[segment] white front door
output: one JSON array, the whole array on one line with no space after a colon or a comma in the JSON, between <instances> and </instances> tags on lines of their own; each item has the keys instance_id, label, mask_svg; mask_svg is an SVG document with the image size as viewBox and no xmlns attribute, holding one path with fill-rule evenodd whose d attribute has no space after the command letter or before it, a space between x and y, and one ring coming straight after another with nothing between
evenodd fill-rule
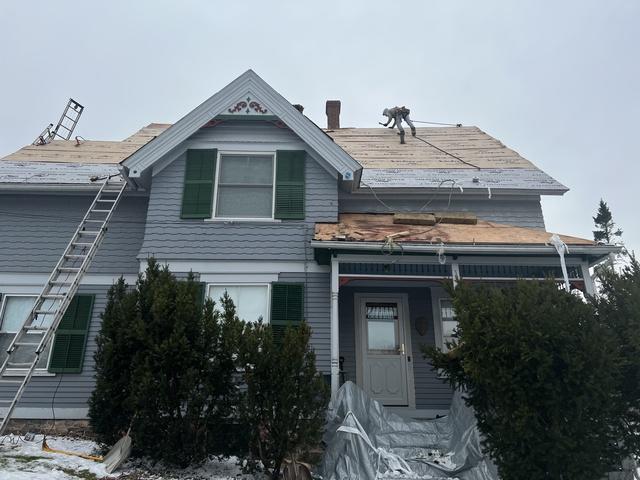
<instances>
[{"instance_id":1,"label":"white front door","mask_svg":"<svg viewBox=\"0 0 640 480\"><path fill-rule=\"evenodd\" d=\"M356 303L357 339L358 359L360 363L358 383L368 394L385 405L398 406L409 406L410 400L408 357L410 345L409 333L407 324L408 314L405 298L401 295L391 296L377 296L359 296Z\"/></svg>"}]
</instances>

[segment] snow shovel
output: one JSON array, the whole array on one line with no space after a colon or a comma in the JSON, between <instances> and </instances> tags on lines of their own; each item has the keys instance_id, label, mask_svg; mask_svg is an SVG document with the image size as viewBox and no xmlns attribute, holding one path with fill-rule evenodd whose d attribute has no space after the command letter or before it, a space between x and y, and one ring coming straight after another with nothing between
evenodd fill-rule
<instances>
[{"instance_id":1,"label":"snow shovel","mask_svg":"<svg viewBox=\"0 0 640 480\"><path fill-rule=\"evenodd\" d=\"M118 468L121 464L125 462L130 455L132 450L132 441L129 435L131 428L127 432L111 449L103 458L102 461L105 466L106 472L110 474Z\"/></svg>"}]
</instances>

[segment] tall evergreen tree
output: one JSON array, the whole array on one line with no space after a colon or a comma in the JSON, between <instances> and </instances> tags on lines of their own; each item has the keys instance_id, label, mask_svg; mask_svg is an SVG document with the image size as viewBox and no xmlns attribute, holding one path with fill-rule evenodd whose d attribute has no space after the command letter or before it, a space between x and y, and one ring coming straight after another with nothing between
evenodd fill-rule
<instances>
[{"instance_id":1,"label":"tall evergreen tree","mask_svg":"<svg viewBox=\"0 0 640 480\"><path fill-rule=\"evenodd\" d=\"M227 443L221 440L225 433L224 425L230 417L237 402L235 355L241 324L235 315L224 315L217 311L211 301L202 302L201 288L191 275L184 281L177 280L168 269L150 259L145 274L139 277L135 289L128 290L122 279L111 289L99 336L96 357L96 387L90 401L90 420L101 440L111 444L131 423L136 453L182 466L202 460L211 453L227 453Z\"/></svg>"},{"instance_id":2,"label":"tall evergreen tree","mask_svg":"<svg viewBox=\"0 0 640 480\"><path fill-rule=\"evenodd\" d=\"M593 218L595 224L596 230L593 230L594 240L598 242L603 242L607 244L616 244L621 242L622 230L616 226L613 220L612 214L606 202L601 198L597 214Z\"/></svg>"}]
</instances>

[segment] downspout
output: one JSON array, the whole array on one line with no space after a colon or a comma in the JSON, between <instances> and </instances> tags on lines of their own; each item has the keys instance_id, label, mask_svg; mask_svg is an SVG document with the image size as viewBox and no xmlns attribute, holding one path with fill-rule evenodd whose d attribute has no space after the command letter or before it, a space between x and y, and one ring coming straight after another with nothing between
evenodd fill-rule
<instances>
[{"instance_id":1,"label":"downspout","mask_svg":"<svg viewBox=\"0 0 640 480\"><path fill-rule=\"evenodd\" d=\"M339 313L338 305L339 291L339 262L337 257L331 257L331 291L330 295L331 307L330 315L331 363L331 398L335 400L339 386Z\"/></svg>"}]
</instances>

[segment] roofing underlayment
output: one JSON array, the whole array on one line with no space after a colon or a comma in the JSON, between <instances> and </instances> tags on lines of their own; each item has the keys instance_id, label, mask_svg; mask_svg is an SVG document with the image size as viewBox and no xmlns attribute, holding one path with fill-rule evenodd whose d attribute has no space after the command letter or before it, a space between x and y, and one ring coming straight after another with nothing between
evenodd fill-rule
<instances>
[{"instance_id":1,"label":"roofing underlayment","mask_svg":"<svg viewBox=\"0 0 640 480\"><path fill-rule=\"evenodd\" d=\"M316 223L314 241L376 242L384 242L391 237L396 244L437 244L441 243L450 244L493 245L507 244L512 245L548 245L552 234L543 230L520 227L478 220L475 225L463 224L441 223L432 226L420 225L394 224L394 214L340 214L338 223ZM593 241L571 236L560 235L561 240L568 245L580 245L589 246L596 245Z\"/></svg>"},{"instance_id":2,"label":"roofing underlayment","mask_svg":"<svg viewBox=\"0 0 640 480\"><path fill-rule=\"evenodd\" d=\"M417 128L415 138L407 131L405 144L401 144L396 130L385 128L345 128L325 131L341 147L363 166L362 181L366 186L374 188L413 188L436 187L445 180L453 180L463 188L496 189L530 189L560 194L568 189L517 153L475 126L443 127Z\"/></svg>"},{"instance_id":3,"label":"roofing underlayment","mask_svg":"<svg viewBox=\"0 0 640 480\"><path fill-rule=\"evenodd\" d=\"M90 178L94 176L102 177L119 173L117 165L126 158L160 134L171 125L152 123L122 141L68 140L55 140L45 145L29 145L5 157L0 160L0 183L16 185L20 184L49 185L77 185L90 184Z\"/></svg>"}]
</instances>

